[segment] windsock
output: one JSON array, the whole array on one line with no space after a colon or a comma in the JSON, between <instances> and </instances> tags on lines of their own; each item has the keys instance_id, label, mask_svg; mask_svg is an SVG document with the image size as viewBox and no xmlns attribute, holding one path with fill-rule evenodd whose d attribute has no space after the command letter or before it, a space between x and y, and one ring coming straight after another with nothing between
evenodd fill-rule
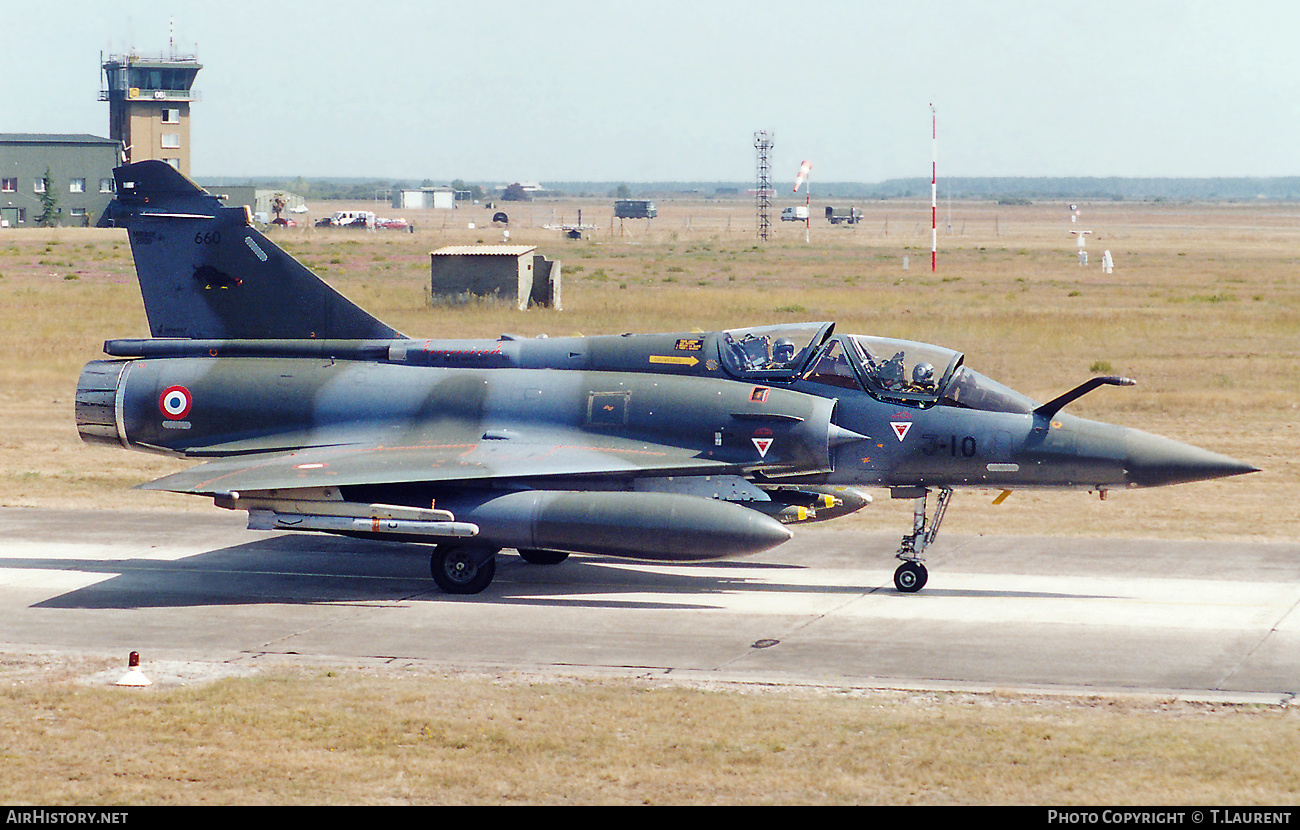
<instances>
[{"instance_id":1,"label":"windsock","mask_svg":"<svg viewBox=\"0 0 1300 830\"><path fill-rule=\"evenodd\" d=\"M802 184L807 180L812 166L811 161L805 160L802 163L795 181L793 192L797 192Z\"/></svg>"}]
</instances>

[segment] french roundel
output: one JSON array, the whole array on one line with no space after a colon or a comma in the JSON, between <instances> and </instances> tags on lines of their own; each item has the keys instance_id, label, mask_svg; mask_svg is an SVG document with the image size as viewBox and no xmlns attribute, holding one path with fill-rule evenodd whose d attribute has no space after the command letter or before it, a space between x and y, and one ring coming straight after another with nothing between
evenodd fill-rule
<instances>
[{"instance_id":1,"label":"french roundel","mask_svg":"<svg viewBox=\"0 0 1300 830\"><path fill-rule=\"evenodd\" d=\"M170 420L178 420L184 418L190 411L192 404L191 392L183 386L172 386L163 391L159 399L159 407L162 414Z\"/></svg>"}]
</instances>

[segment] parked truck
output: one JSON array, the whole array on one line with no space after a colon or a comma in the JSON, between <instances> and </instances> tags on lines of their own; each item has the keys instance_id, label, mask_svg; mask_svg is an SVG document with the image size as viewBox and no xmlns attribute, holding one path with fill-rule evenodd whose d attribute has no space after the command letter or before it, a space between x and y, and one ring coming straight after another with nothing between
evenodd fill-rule
<instances>
[{"instance_id":1,"label":"parked truck","mask_svg":"<svg viewBox=\"0 0 1300 830\"><path fill-rule=\"evenodd\" d=\"M825 206L825 217L832 224L847 224L854 225L859 223L862 218L862 212L860 208L853 207L849 208L837 208L830 206Z\"/></svg>"},{"instance_id":2,"label":"parked truck","mask_svg":"<svg viewBox=\"0 0 1300 830\"><path fill-rule=\"evenodd\" d=\"M643 200L616 200L615 205L615 218L655 218L657 214L657 207L653 201Z\"/></svg>"}]
</instances>

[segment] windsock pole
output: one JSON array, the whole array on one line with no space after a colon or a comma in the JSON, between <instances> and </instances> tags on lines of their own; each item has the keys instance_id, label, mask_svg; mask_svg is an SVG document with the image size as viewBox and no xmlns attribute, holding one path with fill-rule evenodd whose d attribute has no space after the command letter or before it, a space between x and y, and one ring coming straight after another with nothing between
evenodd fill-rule
<instances>
[{"instance_id":1,"label":"windsock pole","mask_svg":"<svg viewBox=\"0 0 1300 830\"><path fill-rule=\"evenodd\" d=\"M809 243L810 235L811 208L810 206L810 179L805 185L806 204L805 229L805 243Z\"/></svg>"},{"instance_id":2,"label":"windsock pole","mask_svg":"<svg viewBox=\"0 0 1300 830\"><path fill-rule=\"evenodd\" d=\"M810 161L804 160L801 165L796 178L793 190L796 194L801 185L805 185L806 203L805 209L806 213L805 220L805 243L809 243L809 235L811 211L810 200L810 173L812 165Z\"/></svg>"}]
</instances>

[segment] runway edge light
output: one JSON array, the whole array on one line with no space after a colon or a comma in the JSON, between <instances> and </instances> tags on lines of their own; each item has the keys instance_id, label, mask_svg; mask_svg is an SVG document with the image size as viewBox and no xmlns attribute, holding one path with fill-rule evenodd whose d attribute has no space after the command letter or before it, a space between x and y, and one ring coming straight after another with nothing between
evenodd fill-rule
<instances>
[{"instance_id":1,"label":"runway edge light","mask_svg":"<svg viewBox=\"0 0 1300 830\"><path fill-rule=\"evenodd\" d=\"M138 652L132 651L129 656L128 672L122 678L117 681L115 685L120 686L127 686L140 687L152 685L152 681L147 678L142 672L139 667L139 656Z\"/></svg>"}]
</instances>

